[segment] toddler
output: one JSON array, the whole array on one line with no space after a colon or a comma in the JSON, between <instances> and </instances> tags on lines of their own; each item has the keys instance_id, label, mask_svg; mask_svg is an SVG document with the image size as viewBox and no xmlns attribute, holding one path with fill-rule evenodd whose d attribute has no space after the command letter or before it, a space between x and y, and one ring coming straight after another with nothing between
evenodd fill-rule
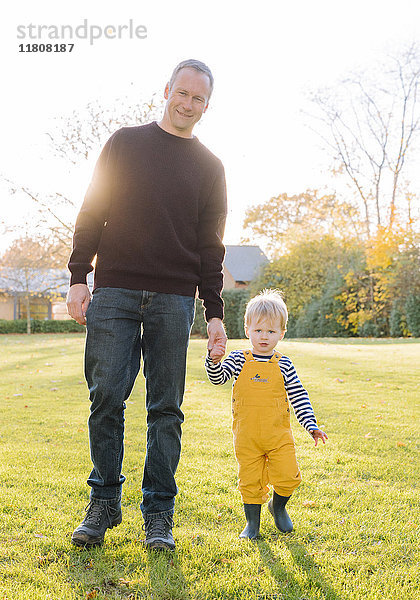
<instances>
[{"instance_id":1,"label":"toddler","mask_svg":"<svg viewBox=\"0 0 420 600\"><path fill-rule=\"evenodd\" d=\"M276 344L284 338L288 316L287 309L280 292L276 290L265 290L247 303L245 315L245 332L251 343L252 349L243 351L239 350L232 351L224 361L220 362L224 352L223 348L214 347L206 358L205 366L209 380L219 386L234 377L232 396L233 432L235 454L239 467L239 490L242 497L247 522L240 538L256 539L259 534L261 505L268 500L269 484L274 487L273 497L267 505L278 529L284 533L293 531L293 525L285 507L288 500L301 481L301 475L296 459L294 440L290 426L290 403L300 424L313 436L316 446L320 438L324 443L328 436L318 428L314 413L307 392L302 386L291 360L276 350Z\"/></svg>"}]
</instances>

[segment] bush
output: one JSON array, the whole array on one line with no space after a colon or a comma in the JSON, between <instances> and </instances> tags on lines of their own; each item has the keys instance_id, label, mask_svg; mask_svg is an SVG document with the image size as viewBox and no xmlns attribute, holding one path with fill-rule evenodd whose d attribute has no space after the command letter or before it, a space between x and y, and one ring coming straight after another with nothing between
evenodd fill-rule
<instances>
[{"instance_id":1,"label":"bush","mask_svg":"<svg viewBox=\"0 0 420 600\"><path fill-rule=\"evenodd\" d=\"M389 330L389 324L386 315L380 315L376 317L376 321L372 319L365 321L361 327L359 327L357 335L359 335L362 337L374 337L376 338L387 337L390 335Z\"/></svg>"},{"instance_id":2,"label":"bush","mask_svg":"<svg viewBox=\"0 0 420 600\"><path fill-rule=\"evenodd\" d=\"M289 319L287 327L287 338L300 337L315 337L319 338L324 337L345 337L349 336L349 332L341 322L342 305L337 298L343 284L343 279L340 273L333 267L327 275L325 284L321 295L313 298L296 313L289 313Z\"/></svg>"},{"instance_id":3,"label":"bush","mask_svg":"<svg viewBox=\"0 0 420 600\"><path fill-rule=\"evenodd\" d=\"M300 313L295 323L291 322L288 326L288 337L347 337L349 333L336 319L337 308L335 299L327 294L324 294L321 298L315 299L306 306Z\"/></svg>"},{"instance_id":4,"label":"bush","mask_svg":"<svg viewBox=\"0 0 420 600\"><path fill-rule=\"evenodd\" d=\"M32 321L31 325L33 333L74 333L85 332L85 326L79 324L73 320L36 320Z\"/></svg>"},{"instance_id":5,"label":"bush","mask_svg":"<svg viewBox=\"0 0 420 600\"><path fill-rule=\"evenodd\" d=\"M244 316L245 308L250 296L250 293L248 289L241 288L226 290L223 291L222 296L225 307L225 313L224 322L227 335L229 339L245 338L244 327Z\"/></svg>"},{"instance_id":6,"label":"bush","mask_svg":"<svg viewBox=\"0 0 420 600\"><path fill-rule=\"evenodd\" d=\"M22 333L26 333L27 328L27 324L26 320L5 320L1 319L0 322L0 334L7 334L11 333L13 334Z\"/></svg>"},{"instance_id":7,"label":"bush","mask_svg":"<svg viewBox=\"0 0 420 600\"><path fill-rule=\"evenodd\" d=\"M246 305L250 297L250 293L248 289L240 288L241 289L223 290L222 295L224 303L224 323L227 335L229 339L241 338L245 337L243 321ZM195 317L191 332L192 335L199 335L202 337L207 337L207 325L204 319L204 308L201 300L197 299L195 307Z\"/></svg>"},{"instance_id":8,"label":"bush","mask_svg":"<svg viewBox=\"0 0 420 600\"><path fill-rule=\"evenodd\" d=\"M403 314L399 305L400 304L398 300L393 302L390 315L390 319L389 323L390 329L390 333L391 337L399 337L403 336Z\"/></svg>"},{"instance_id":9,"label":"bush","mask_svg":"<svg viewBox=\"0 0 420 600\"><path fill-rule=\"evenodd\" d=\"M404 307L407 325L410 332L414 337L420 337L420 296L416 295L411 295L407 297Z\"/></svg>"},{"instance_id":10,"label":"bush","mask_svg":"<svg viewBox=\"0 0 420 600\"><path fill-rule=\"evenodd\" d=\"M360 333L362 337L378 337L378 328L375 322L371 320L369 320L364 322L360 329Z\"/></svg>"},{"instance_id":11,"label":"bush","mask_svg":"<svg viewBox=\"0 0 420 600\"><path fill-rule=\"evenodd\" d=\"M191 331L191 335L199 335L202 337L206 337L207 333L207 325L204 318L204 308L201 300L196 299L195 304L195 316Z\"/></svg>"},{"instance_id":12,"label":"bush","mask_svg":"<svg viewBox=\"0 0 420 600\"><path fill-rule=\"evenodd\" d=\"M85 327L72 320L31 320L31 333L70 333L83 332L85 331ZM10 334L27 333L27 322L24 318L19 320L0 320L0 334Z\"/></svg>"},{"instance_id":13,"label":"bush","mask_svg":"<svg viewBox=\"0 0 420 600\"><path fill-rule=\"evenodd\" d=\"M239 303L238 310L237 318L238 322L238 329L240 333L239 338L245 338L244 323L244 318L246 306L252 295L249 290L242 290L244 291L242 298Z\"/></svg>"}]
</instances>

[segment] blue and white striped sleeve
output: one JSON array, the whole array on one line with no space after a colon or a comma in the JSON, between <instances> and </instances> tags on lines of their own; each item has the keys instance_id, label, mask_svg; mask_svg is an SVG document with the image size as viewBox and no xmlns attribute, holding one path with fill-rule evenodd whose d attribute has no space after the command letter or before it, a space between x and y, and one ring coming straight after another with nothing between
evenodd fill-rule
<instances>
[{"instance_id":1,"label":"blue and white striped sleeve","mask_svg":"<svg viewBox=\"0 0 420 600\"><path fill-rule=\"evenodd\" d=\"M225 383L233 377L236 380L240 372L245 361L243 353L236 351L232 351L225 360L214 364L208 354L205 361L205 368L210 382L215 385L221 385Z\"/></svg>"},{"instance_id":2,"label":"blue and white striped sleeve","mask_svg":"<svg viewBox=\"0 0 420 600\"><path fill-rule=\"evenodd\" d=\"M311 405L308 393L302 384L298 376L295 368L291 360L287 356L282 356L279 361L279 365L284 379L285 387L290 403L292 406L298 421L306 430L310 432L318 428L312 405Z\"/></svg>"}]
</instances>

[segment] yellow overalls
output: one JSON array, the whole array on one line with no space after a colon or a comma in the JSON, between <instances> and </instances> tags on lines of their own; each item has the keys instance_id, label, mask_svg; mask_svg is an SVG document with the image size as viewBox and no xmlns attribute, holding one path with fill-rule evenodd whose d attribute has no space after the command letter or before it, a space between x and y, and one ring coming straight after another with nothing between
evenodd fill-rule
<instances>
[{"instance_id":1,"label":"yellow overalls","mask_svg":"<svg viewBox=\"0 0 420 600\"><path fill-rule=\"evenodd\" d=\"M294 441L290 425L290 410L282 374L278 362L281 356L276 351L268 362L254 360L251 350L245 350L244 354L246 359L243 368L234 385L232 394L233 432L235 453L239 466L239 488L244 504L263 504L268 498L268 482L272 485L279 496L290 496L301 482L301 475L296 459Z\"/></svg>"}]
</instances>

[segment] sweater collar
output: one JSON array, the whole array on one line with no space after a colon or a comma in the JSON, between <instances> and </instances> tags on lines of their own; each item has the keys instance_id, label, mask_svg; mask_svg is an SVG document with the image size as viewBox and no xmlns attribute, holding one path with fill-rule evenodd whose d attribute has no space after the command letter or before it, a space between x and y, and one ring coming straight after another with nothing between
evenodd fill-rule
<instances>
[{"instance_id":1,"label":"sweater collar","mask_svg":"<svg viewBox=\"0 0 420 600\"><path fill-rule=\"evenodd\" d=\"M157 122L158 121L153 121L152 124L161 136L166 138L167 139L171 139L171 138L176 142L181 143L185 143L189 144L198 141L198 139L195 135L191 138L187 138L179 136L172 134L161 128Z\"/></svg>"}]
</instances>

